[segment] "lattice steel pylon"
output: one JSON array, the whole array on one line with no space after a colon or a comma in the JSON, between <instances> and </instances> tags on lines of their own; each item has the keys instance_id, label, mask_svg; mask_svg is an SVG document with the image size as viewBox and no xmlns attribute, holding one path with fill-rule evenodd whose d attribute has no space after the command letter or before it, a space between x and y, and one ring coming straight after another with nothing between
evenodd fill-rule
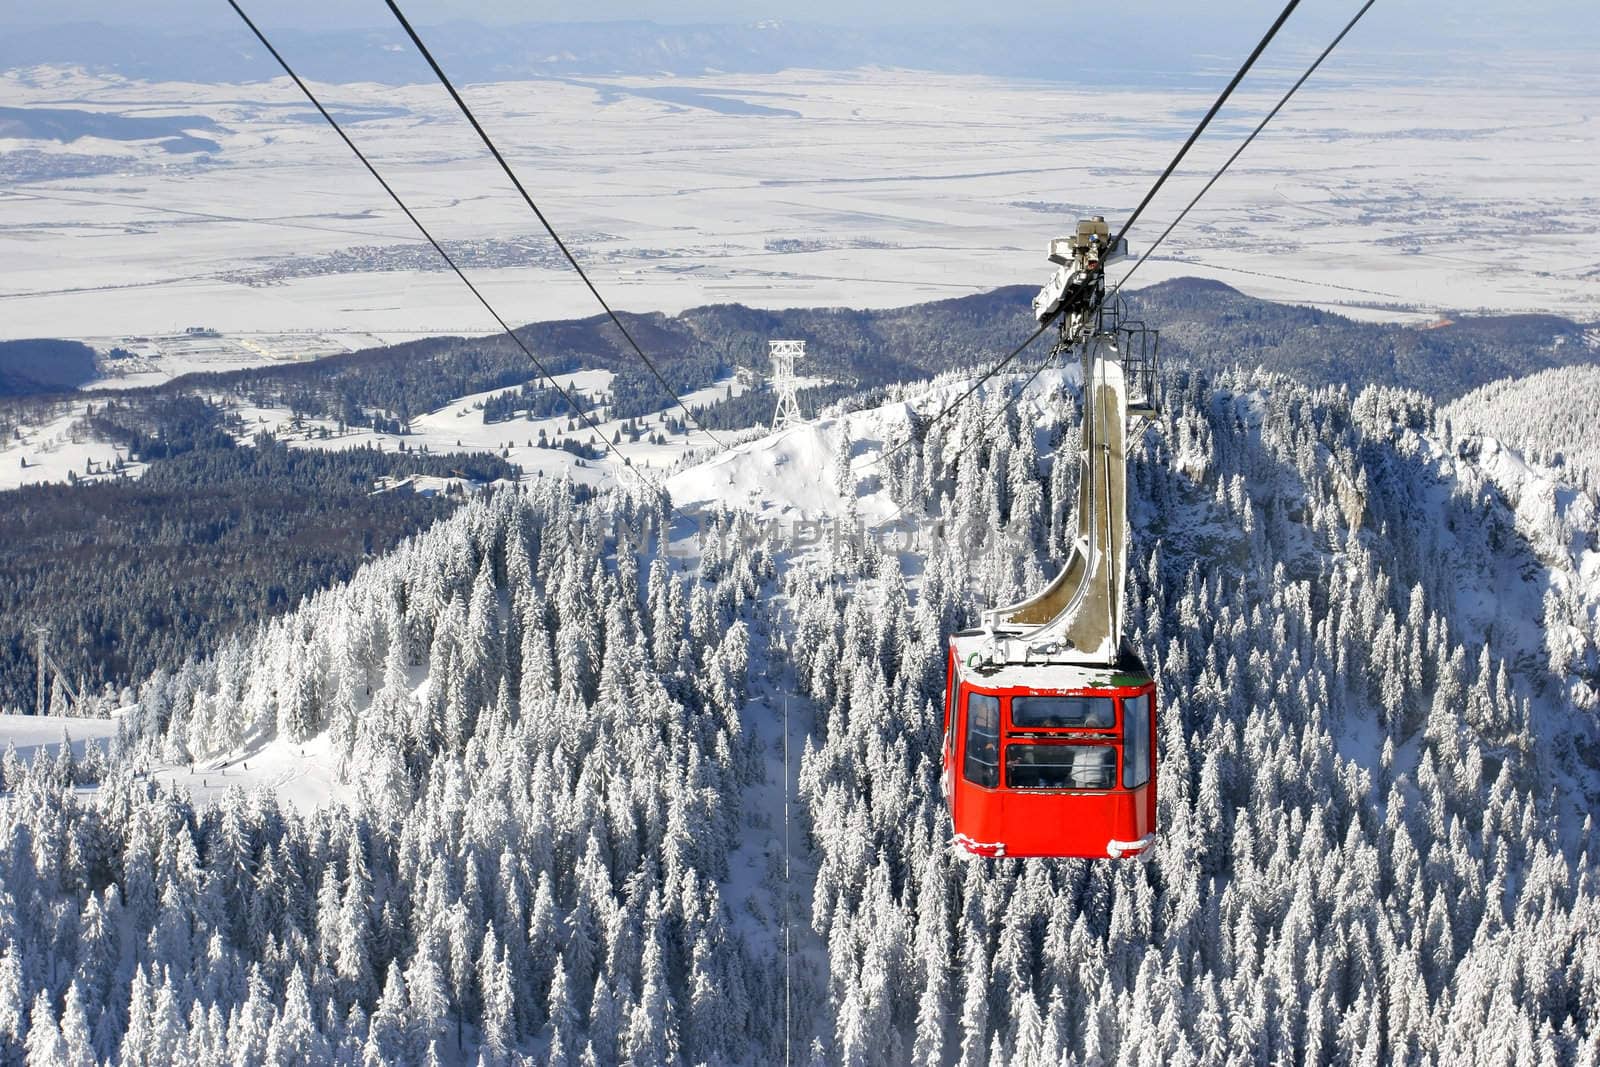
<instances>
[{"instance_id":1,"label":"lattice steel pylon","mask_svg":"<svg viewBox=\"0 0 1600 1067\"><path fill-rule=\"evenodd\" d=\"M777 398L775 413L771 425L771 431L776 432L795 424L804 421L797 399L798 384L795 374L795 361L805 357L805 340L770 340L769 345L769 354L772 366L772 385Z\"/></svg>"},{"instance_id":2,"label":"lattice steel pylon","mask_svg":"<svg viewBox=\"0 0 1600 1067\"><path fill-rule=\"evenodd\" d=\"M78 687L74 687L56 659L48 652L49 627L35 626L33 631L37 639L37 681L35 715L46 715L51 709L49 699L51 692L47 687L47 671L53 671L70 708L77 707L81 702L80 692L83 682L81 675Z\"/></svg>"},{"instance_id":3,"label":"lattice steel pylon","mask_svg":"<svg viewBox=\"0 0 1600 1067\"><path fill-rule=\"evenodd\" d=\"M37 666L37 681L35 711L35 715L45 715L49 709L46 704L47 656L47 643L49 632L48 627L37 626L33 629L37 640L36 652Z\"/></svg>"}]
</instances>

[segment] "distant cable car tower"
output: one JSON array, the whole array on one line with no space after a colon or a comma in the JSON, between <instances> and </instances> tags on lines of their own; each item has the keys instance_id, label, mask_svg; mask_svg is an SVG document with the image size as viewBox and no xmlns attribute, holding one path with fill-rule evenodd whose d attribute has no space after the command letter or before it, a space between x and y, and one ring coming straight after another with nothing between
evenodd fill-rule
<instances>
[{"instance_id":1,"label":"distant cable car tower","mask_svg":"<svg viewBox=\"0 0 1600 1067\"><path fill-rule=\"evenodd\" d=\"M804 421L797 399L798 382L795 373L795 361L805 357L805 340L770 340L769 345L769 355L772 366L771 382L778 399L770 431L775 432Z\"/></svg>"},{"instance_id":2,"label":"distant cable car tower","mask_svg":"<svg viewBox=\"0 0 1600 1067\"><path fill-rule=\"evenodd\" d=\"M79 686L75 688L69 680L60 665L48 651L49 627L36 626L33 631L37 639L37 679L35 715L46 715L50 710L48 699L50 691L47 687L47 670L54 671L55 677L69 703L68 707L76 707L81 701L82 678L79 679Z\"/></svg>"}]
</instances>

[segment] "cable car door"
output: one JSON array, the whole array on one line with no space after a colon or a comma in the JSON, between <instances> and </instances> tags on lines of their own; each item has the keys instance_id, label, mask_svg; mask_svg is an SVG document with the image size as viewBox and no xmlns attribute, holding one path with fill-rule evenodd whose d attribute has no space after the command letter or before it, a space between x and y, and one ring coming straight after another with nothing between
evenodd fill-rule
<instances>
[{"instance_id":1,"label":"cable car door","mask_svg":"<svg viewBox=\"0 0 1600 1067\"><path fill-rule=\"evenodd\" d=\"M953 775L955 763L954 748L957 725L957 697L960 690L957 663L953 650L947 653L947 687L944 714L944 725L941 752L941 778L942 790L954 822L955 794Z\"/></svg>"}]
</instances>

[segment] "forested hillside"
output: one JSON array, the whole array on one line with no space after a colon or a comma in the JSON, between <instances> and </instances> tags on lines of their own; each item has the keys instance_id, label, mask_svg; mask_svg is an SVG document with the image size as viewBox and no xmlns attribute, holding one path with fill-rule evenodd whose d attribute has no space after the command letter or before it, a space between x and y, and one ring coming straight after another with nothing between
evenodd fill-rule
<instances>
[{"instance_id":1,"label":"forested hillside","mask_svg":"<svg viewBox=\"0 0 1600 1067\"><path fill-rule=\"evenodd\" d=\"M95 377L94 351L80 342L50 339L0 341L0 397L45 393L58 393L72 390Z\"/></svg>"},{"instance_id":2,"label":"forested hillside","mask_svg":"<svg viewBox=\"0 0 1600 1067\"><path fill-rule=\"evenodd\" d=\"M89 1017L67 1044L139 1062L168 1062L181 1050L198 1063L423 1062L466 1044L493 1065L534 1046L563 1062L769 1062L781 1046L781 1006L769 961L752 957L718 891L741 820L738 797L759 766L739 720L753 644L754 597L771 573L759 551L689 582L662 561L642 580L633 552L661 522L650 509L612 495L587 505L568 487L545 481L528 494L501 493L366 568L352 583L267 626L259 638L145 684L132 730L135 753L198 760L269 733L298 739L326 730L369 803L301 819L264 797L233 794L207 814L124 777L90 801L62 792L58 777L41 773L21 788L74 845L27 870L7 865L4 881L21 893L19 923L3 960L29 1002L86 1006ZM39 940L41 909L51 909L63 875L87 912L63 942ZM8 835L23 833L21 804L0 810ZM110 849L82 851L84 834L103 835Z\"/></svg>"},{"instance_id":3,"label":"forested hillside","mask_svg":"<svg viewBox=\"0 0 1600 1067\"><path fill-rule=\"evenodd\" d=\"M1332 312L1251 298L1219 282L1190 278L1150 287L1129 295L1130 311L1162 331L1163 350L1176 363L1211 370L1258 367L1285 373L1307 385L1345 385L1357 390L1369 384L1415 389L1442 403L1491 381L1570 364L1600 362L1596 334L1577 323L1548 314L1465 317L1421 327L1354 321Z\"/></svg>"},{"instance_id":4,"label":"forested hillside","mask_svg":"<svg viewBox=\"0 0 1600 1067\"><path fill-rule=\"evenodd\" d=\"M1000 603L1041 578L1024 545L1052 545L1069 481L1035 482L1035 442L1010 411L977 412L886 476L915 514L943 514L954 529L925 559L914 598L894 561L844 558L789 570L785 588L798 606L795 672L820 710L819 741L806 755L802 784L821 857L812 922L829 943L830 1055L840 1063L1596 1063L1600 1045L1593 991L1600 969L1591 821L1597 778L1597 528L1593 503L1512 515L1506 487L1457 457L1424 397L1381 389L1309 392L1277 376L1183 380L1169 395L1172 416L1142 440L1135 481L1133 628L1160 685L1160 837L1152 863L952 863L937 779L942 635L969 615L974 584ZM973 550L995 529L1007 532L1000 551Z\"/></svg>"},{"instance_id":5,"label":"forested hillside","mask_svg":"<svg viewBox=\"0 0 1600 1067\"><path fill-rule=\"evenodd\" d=\"M678 395L700 388L738 366L768 372L767 340L779 336L803 337L810 343L806 373L839 381L849 388L912 379L968 361L1026 323L1028 298L1019 288L883 312L840 309L757 310L731 304L689 310L678 316L624 314L623 320ZM467 394L517 385L538 377L519 347L504 337L436 338L305 363L183 378L164 388L232 392L263 406L278 406L355 425L371 425L374 411L400 424ZM672 397L642 368L613 325L602 316L588 319L531 324L518 330L519 336L554 374L594 367L615 372L611 388L614 417L632 417L672 407Z\"/></svg>"},{"instance_id":6,"label":"forested hillside","mask_svg":"<svg viewBox=\"0 0 1600 1067\"><path fill-rule=\"evenodd\" d=\"M1600 493L1600 367L1579 366L1553 369L1522 378L1505 379L1487 384L1453 401L1443 412L1459 430L1493 437L1534 461L1561 471L1565 479Z\"/></svg>"},{"instance_id":7,"label":"forested hillside","mask_svg":"<svg viewBox=\"0 0 1600 1067\"><path fill-rule=\"evenodd\" d=\"M157 433L134 442L151 461L141 479L27 487L0 494L0 709L33 711L36 662L33 628L50 627L52 653L73 679L95 692L108 685L118 688L212 651L231 633L294 607L305 595L350 577L363 560L386 551L451 512L463 497L398 491L373 494L377 479L444 475L484 483L516 475L516 470L494 456L398 454L362 449L334 453L295 449L261 438L254 447L239 447L213 426L186 433L171 419Z\"/></svg>"},{"instance_id":8,"label":"forested hillside","mask_svg":"<svg viewBox=\"0 0 1600 1067\"><path fill-rule=\"evenodd\" d=\"M771 1063L783 1057L782 853L751 869L777 830L749 799L783 772L757 737L785 696L809 730L797 783L807 829L788 888L802 906L791 1035L814 1063L1597 1063L1600 1050L1600 920L1588 813L1599 790L1594 501L1568 494L1541 512L1506 471L1485 472L1418 393L1307 388L1279 375L1194 373L1174 380L1165 415L1138 442L1132 629L1161 689L1161 840L1150 863L963 861L950 850L936 776L943 637L981 606L1038 581L1061 556L1075 472L1050 458L1075 413L1070 391L972 406L868 479L892 491L923 536L912 552L846 536L809 546L733 512L665 554L669 516L660 500L608 491L588 501L551 482L481 500L220 653L144 683L120 762L200 760L326 732L361 799L307 816L237 792L206 811L117 771L98 795L73 794L50 767L7 774L0 833L32 846L0 851L12 920L0 928L0 989L30 1010L0 1021L0 1043L128 1062L426 1062ZM847 461L824 475L857 492Z\"/></svg>"},{"instance_id":9,"label":"forested hillside","mask_svg":"<svg viewBox=\"0 0 1600 1067\"><path fill-rule=\"evenodd\" d=\"M1129 313L1161 327L1168 365L1214 370L1258 366L1287 373L1306 384L1387 385L1417 389L1441 402L1496 379L1568 364L1597 362L1600 356L1582 326L1550 315L1465 319L1435 328L1356 322L1330 312L1254 299L1218 282L1180 278L1128 294ZM808 341L804 373L833 383L815 398L827 402L857 390L993 361L1033 331L1030 287L1014 286L966 297L886 310L831 308L764 310L729 304L692 308L677 316L625 314L624 320L678 395L703 387L737 367L768 375L767 341L782 336ZM402 430L412 418L470 394L520 385L538 378L523 352L506 337L464 338L439 337L312 361L176 379L162 390L239 396L254 404L390 431ZM608 319L594 318L530 324L517 330L522 340L554 374L585 368L612 370L614 417L629 418L671 407L672 399L638 362ZM706 417L725 429L770 420L771 399L746 396L713 407ZM1043 357L1049 341L1043 338L1024 362Z\"/></svg>"}]
</instances>

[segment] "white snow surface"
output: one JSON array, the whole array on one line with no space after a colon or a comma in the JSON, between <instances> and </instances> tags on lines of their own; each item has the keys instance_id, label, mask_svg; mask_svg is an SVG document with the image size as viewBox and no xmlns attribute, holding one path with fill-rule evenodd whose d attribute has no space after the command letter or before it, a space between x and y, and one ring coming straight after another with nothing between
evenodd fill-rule
<instances>
[{"instance_id":1,"label":"white snow surface","mask_svg":"<svg viewBox=\"0 0 1600 1067\"><path fill-rule=\"evenodd\" d=\"M326 734L295 744L278 738L253 744L221 758L180 765L158 765L141 769L151 780L166 789L187 792L200 806L213 803L228 790L267 788L306 814L321 805L348 801L356 793L353 785L340 781ZM41 755L54 756L66 734L76 756L81 757L89 743L105 746L118 732L118 719L0 714L0 751L13 744L22 760L30 762Z\"/></svg>"},{"instance_id":2,"label":"white snow surface","mask_svg":"<svg viewBox=\"0 0 1600 1067\"><path fill-rule=\"evenodd\" d=\"M191 764L164 765L148 768L150 779L165 788L188 793L201 807L216 802L227 790L266 788L304 814L326 804L349 802L356 794L356 784L340 780L330 741L326 733L296 744L278 737L251 745L224 757Z\"/></svg>"},{"instance_id":3,"label":"white snow surface","mask_svg":"<svg viewBox=\"0 0 1600 1067\"><path fill-rule=\"evenodd\" d=\"M70 740L74 755L81 757L89 743L104 745L117 734L118 722L113 718L89 718L69 716L0 714L0 752L10 744L25 761L31 761L40 754L52 756L60 749L64 734Z\"/></svg>"},{"instance_id":4,"label":"white snow surface","mask_svg":"<svg viewBox=\"0 0 1600 1067\"><path fill-rule=\"evenodd\" d=\"M640 77L475 85L473 103L616 307L662 311L731 300L756 306L889 307L1037 280L1044 243L1080 214L1127 212L1213 90L1091 88L898 70L788 72L672 78L677 89L781 99L792 116L721 114L631 94L662 82ZM302 120L306 104L286 78L253 85L141 84L69 70L0 74L0 96L12 104L122 111L132 96L145 113L203 114L220 124L214 158L172 157L150 142L0 140L0 151L95 152L125 161L110 173L15 182L0 193L0 337L72 336L105 350L135 336L152 342L137 360L106 372L140 382L237 361L293 359L420 334L491 332L495 328L452 276L424 258L415 233L326 128ZM1451 77L1399 84L1330 71L1313 80L1137 276L1137 285L1182 275L1211 276L1268 299L1301 301L1369 317L1419 320L1470 308L1549 310L1585 320L1600 316L1600 281L1593 273L1599 78L1554 76L1511 54ZM360 142L442 239L481 249L470 273L510 322L595 314L591 298L555 255L497 253L483 241L543 241L521 201L432 82L410 86L318 85L332 108L398 107L401 112L360 122ZM1246 85L1133 235L1134 248L1164 225L1276 97L1276 87ZM1514 242L1532 270L1507 272L1495 250ZM221 332L209 346L183 341L189 325Z\"/></svg>"},{"instance_id":5,"label":"white snow surface","mask_svg":"<svg viewBox=\"0 0 1600 1067\"><path fill-rule=\"evenodd\" d=\"M527 478L563 477L594 486L621 479L660 481L660 473L717 446L713 438L691 424L684 433L668 433L667 418L686 421L677 405L665 400L659 412L636 420L647 433L637 443L619 435L628 421L612 417L608 407L612 371L590 369L557 376L561 386L598 402L601 407L569 431L570 413L530 421L521 417L485 424L480 406L485 399L517 389L497 389L464 396L413 419L409 436L383 433L360 427L340 430L335 420L296 417L288 408L258 407L230 394L205 392L205 397L242 419L239 443L250 444L258 432L269 432L292 448L339 450L372 447L389 452L424 449L435 453L493 452L522 467ZM129 461L126 449L93 436L83 424L93 398L53 404L42 421L20 425L20 436L0 436L0 491L29 485L67 482L71 475L84 480L141 476L147 464ZM680 398L690 411L745 392L751 387L746 377L730 375ZM554 446L563 439L589 444L603 453L600 459L585 459ZM418 491L439 490L460 479L406 479ZM725 443L743 441L751 433L722 431L716 437ZM651 443L649 434L665 435L665 443ZM551 447L536 445L542 430ZM625 472L618 453L635 469ZM613 442L612 449L605 449L600 439ZM395 488L381 483L374 490Z\"/></svg>"},{"instance_id":6,"label":"white snow surface","mask_svg":"<svg viewBox=\"0 0 1600 1067\"><path fill-rule=\"evenodd\" d=\"M675 504L692 510L722 507L747 510L766 520L780 522L812 521L841 516L853 502L857 514L871 528L897 520L901 513L882 484L881 467L884 456L910 440L913 412L927 418L949 409L972 387L974 378L946 374L932 381L903 386L901 399L843 414L828 415L754 440L673 474L665 483ZM1046 370L1035 378L1024 395L1023 404L1080 377L1077 367ZM855 494L849 499L837 490L833 474L842 444L848 444ZM1015 384L1023 375L1000 375L984 386L968 403L981 408L998 390ZM1049 426L1054 417L1040 413L1039 427Z\"/></svg>"},{"instance_id":7,"label":"white snow surface","mask_svg":"<svg viewBox=\"0 0 1600 1067\"><path fill-rule=\"evenodd\" d=\"M592 369L556 376L561 387L597 401L602 406L591 414L591 421L575 420L568 411L542 420L517 417L485 424L480 406L485 399L517 389L495 389L462 397L411 420L412 434L401 436L357 428L340 431L332 420L308 418L297 420L287 408L257 408L218 396L245 420L244 442L265 429L292 447L334 450L369 447L387 451L427 449L434 453L491 451L522 467L526 478L563 477L593 485L660 476L644 472L668 469L698 451L717 447L712 438L691 423L684 434L667 434L666 418L685 419L680 408L668 401L654 414L636 420L647 432L666 435L665 443L653 444L646 435L634 443L625 435L616 440L628 420L611 417L608 405L612 372ZM692 410L747 391L749 383L732 374L701 389L684 394L681 401ZM604 453L599 459L584 459L553 446L562 439L588 444ZM716 435L722 442L739 441L743 435L724 431ZM616 457L620 454L635 470L626 470ZM542 430L551 447L537 445ZM600 438L613 443L607 450Z\"/></svg>"},{"instance_id":8,"label":"white snow surface","mask_svg":"<svg viewBox=\"0 0 1600 1067\"><path fill-rule=\"evenodd\" d=\"M92 437L78 426L92 401L75 401L55 407L47 421L37 425L20 427L20 436L0 435L0 492L30 485L66 482L70 474L84 480L98 480L113 476L113 471L118 470L135 477L144 471L144 464L129 462L126 450L112 443Z\"/></svg>"}]
</instances>

